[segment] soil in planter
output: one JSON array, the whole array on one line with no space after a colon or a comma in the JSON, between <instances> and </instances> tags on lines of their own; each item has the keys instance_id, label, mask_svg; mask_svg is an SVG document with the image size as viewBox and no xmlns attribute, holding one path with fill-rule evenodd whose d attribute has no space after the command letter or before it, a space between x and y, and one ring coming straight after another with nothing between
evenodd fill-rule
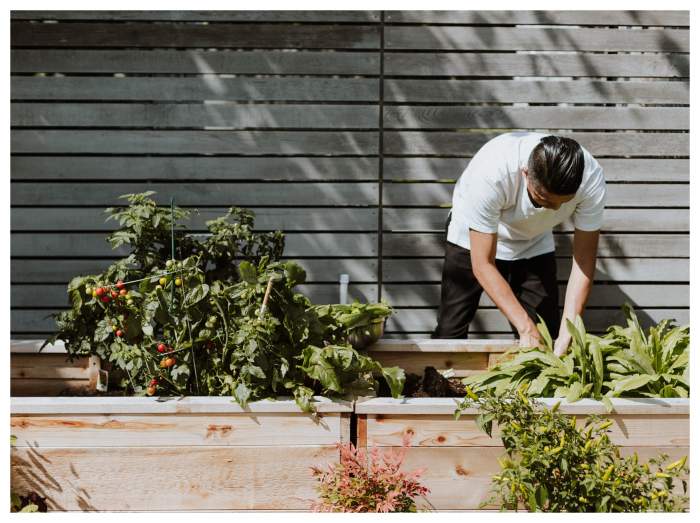
<instances>
[{"instance_id":1,"label":"soil in planter","mask_svg":"<svg viewBox=\"0 0 700 523\"><path fill-rule=\"evenodd\" d=\"M465 394L465 389L461 382L461 378L446 378L433 367L426 367L422 376L412 373L407 373L406 378L403 395L406 397L463 397ZM379 396L390 396L390 392L386 384L382 382L379 391Z\"/></svg>"}]
</instances>

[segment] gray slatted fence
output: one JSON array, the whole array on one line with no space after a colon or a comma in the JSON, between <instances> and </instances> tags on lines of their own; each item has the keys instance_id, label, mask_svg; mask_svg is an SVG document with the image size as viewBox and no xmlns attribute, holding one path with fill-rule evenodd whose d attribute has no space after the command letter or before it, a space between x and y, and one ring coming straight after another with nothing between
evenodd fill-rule
<instances>
[{"instance_id":1,"label":"gray slatted fence","mask_svg":"<svg viewBox=\"0 0 700 523\"><path fill-rule=\"evenodd\" d=\"M619 307L625 300L637 305L645 322L670 317L687 322L689 301L689 139L689 17L686 11L347 12L73 11L12 13L11 56L12 140L12 337L39 337L53 330L48 313L66 307L65 284L73 275L101 270L117 256L103 239L113 225L103 222L102 211L124 193L155 189L162 204L174 196L179 205L198 207L203 213L192 223L195 229L233 204L256 210L258 229L287 231L287 257L301 260L310 275L304 289L316 302L336 302L338 274L351 274L351 295L367 301L383 297L400 309L389 325L390 336L426 336L435 324L443 249L443 228L455 180L484 141L510 129L530 129L574 136L598 158L605 169L609 193L597 278L585 320L594 331L620 319ZM485 295L471 331L477 336L510 337L507 322ZM570 267L571 225L556 230L562 293Z\"/></svg>"}]
</instances>

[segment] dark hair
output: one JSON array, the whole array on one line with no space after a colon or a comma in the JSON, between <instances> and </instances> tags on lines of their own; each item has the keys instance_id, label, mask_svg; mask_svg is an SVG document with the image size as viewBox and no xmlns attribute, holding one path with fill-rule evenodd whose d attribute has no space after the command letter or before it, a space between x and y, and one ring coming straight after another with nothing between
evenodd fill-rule
<instances>
[{"instance_id":1,"label":"dark hair","mask_svg":"<svg viewBox=\"0 0 700 523\"><path fill-rule=\"evenodd\" d=\"M581 183L584 169L584 157L582 148L574 139L550 135L542 138L530 155L528 162L528 173L538 183L549 192L559 195L570 195L576 193Z\"/></svg>"}]
</instances>

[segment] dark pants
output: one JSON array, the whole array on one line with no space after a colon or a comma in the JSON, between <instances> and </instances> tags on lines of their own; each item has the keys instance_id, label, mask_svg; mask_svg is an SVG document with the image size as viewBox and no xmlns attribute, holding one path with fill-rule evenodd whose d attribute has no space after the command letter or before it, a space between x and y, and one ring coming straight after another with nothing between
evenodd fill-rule
<instances>
[{"instance_id":1,"label":"dark pants","mask_svg":"<svg viewBox=\"0 0 700 523\"><path fill-rule=\"evenodd\" d=\"M483 289L474 275L469 250L446 241L446 249L442 274L441 299L437 326L431 337L462 339L468 337L469 326L475 315ZM496 265L500 273L509 284L517 299L536 324L539 320L537 314L543 318L553 338L557 336L560 319L558 304L558 292L555 253L551 252L533 258L510 261L496 259ZM511 323L511 329L517 338L517 330Z\"/></svg>"}]
</instances>

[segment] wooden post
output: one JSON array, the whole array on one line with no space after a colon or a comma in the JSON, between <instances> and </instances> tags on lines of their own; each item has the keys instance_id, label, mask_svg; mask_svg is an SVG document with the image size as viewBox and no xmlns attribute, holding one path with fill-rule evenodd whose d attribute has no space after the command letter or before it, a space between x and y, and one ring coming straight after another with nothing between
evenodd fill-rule
<instances>
[{"instance_id":1,"label":"wooden post","mask_svg":"<svg viewBox=\"0 0 700 523\"><path fill-rule=\"evenodd\" d=\"M90 355L88 362L88 373L89 379L88 386L90 391L96 391L99 379L99 375L101 367L100 357L96 355Z\"/></svg>"},{"instance_id":2,"label":"wooden post","mask_svg":"<svg viewBox=\"0 0 700 523\"><path fill-rule=\"evenodd\" d=\"M357 414L357 430L358 434L357 441L357 447L366 449L367 445L367 414Z\"/></svg>"}]
</instances>

